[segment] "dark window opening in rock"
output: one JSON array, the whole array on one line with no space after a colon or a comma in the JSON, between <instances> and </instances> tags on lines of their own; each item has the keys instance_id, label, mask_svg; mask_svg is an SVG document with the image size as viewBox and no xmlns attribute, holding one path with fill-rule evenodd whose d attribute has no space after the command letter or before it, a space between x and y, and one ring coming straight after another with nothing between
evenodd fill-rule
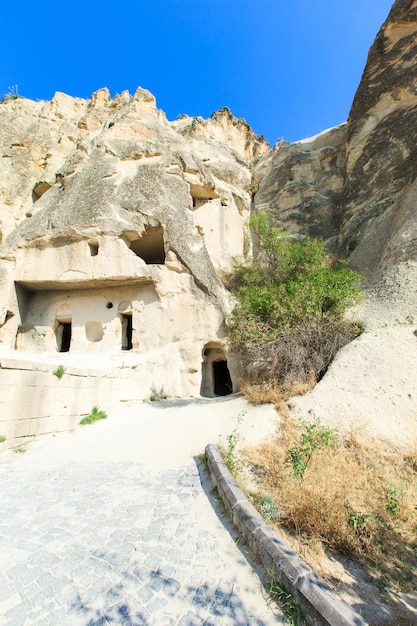
<instances>
[{"instance_id":1,"label":"dark window opening in rock","mask_svg":"<svg viewBox=\"0 0 417 626\"><path fill-rule=\"evenodd\" d=\"M107 302L106 307L108 309L114 308L113 307L113 303L111 302Z\"/></svg>"},{"instance_id":2,"label":"dark window opening in rock","mask_svg":"<svg viewBox=\"0 0 417 626\"><path fill-rule=\"evenodd\" d=\"M35 185L32 190L32 201L33 203L37 202L42 195L51 188L51 184L46 181L38 181Z\"/></svg>"},{"instance_id":3,"label":"dark window opening in rock","mask_svg":"<svg viewBox=\"0 0 417 626\"><path fill-rule=\"evenodd\" d=\"M71 342L72 326L71 322L59 322L57 327L56 334L58 349L59 352L69 352Z\"/></svg>"},{"instance_id":4,"label":"dark window opening in rock","mask_svg":"<svg viewBox=\"0 0 417 626\"><path fill-rule=\"evenodd\" d=\"M220 396L225 396L231 394L233 390L233 386L228 367L227 366L227 361L214 361L213 364L213 374L214 390L214 394Z\"/></svg>"},{"instance_id":5,"label":"dark window opening in rock","mask_svg":"<svg viewBox=\"0 0 417 626\"><path fill-rule=\"evenodd\" d=\"M126 314L121 315L122 338L121 350L132 350L133 345L132 344L133 325L132 324L132 315Z\"/></svg>"},{"instance_id":6,"label":"dark window opening in rock","mask_svg":"<svg viewBox=\"0 0 417 626\"><path fill-rule=\"evenodd\" d=\"M130 249L138 256L144 260L146 264L164 264L165 260L165 254L163 234L163 227L149 227L141 238L133 240L130 244Z\"/></svg>"},{"instance_id":7,"label":"dark window opening in rock","mask_svg":"<svg viewBox=\"0 0 417 626\"><path fill-rule=\"evenodd\" d=\"M88 243L90 254L90 256L97 256L98 254L99 248L99 244L96 242L90 242Z\"/></svg>"}]
</instances>

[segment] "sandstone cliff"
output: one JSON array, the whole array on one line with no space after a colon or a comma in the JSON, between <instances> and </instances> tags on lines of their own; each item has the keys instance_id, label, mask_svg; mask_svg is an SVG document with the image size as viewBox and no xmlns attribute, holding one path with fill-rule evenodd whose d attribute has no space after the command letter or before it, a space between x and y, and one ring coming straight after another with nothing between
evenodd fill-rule
<instances>
[{"instance_id":1,"label":"sandstone cliff","mask_svg":"<svg viewBox=\"0 0 417 626\"><path fill-rule=\"evenodd\" d=\"M246 228L252 200L252 164L268 151L266 140L255 135L245 121L234 118L226 107L208 119L184 117L169 123L150 93L140 87L133 96L125 92L112 99L104 88L85 101L57 93L51 102L33 102L22 98L5 100L0 106L1 144L0 209L2 235L0 277L0 345L3 355L52 363L58 359L71 367L112 369L126 366L135 368L137 390L126 395L135 398L158 394L189 395L222 395L238 389L238 372L232 358L226 366L224 318L231 306L230 297L221 280L222 273L231 269L232 257L246 255L252 246ZM40 417L35 413L31 425L21 422L19 433L25 433Z\"/></svg>"}]
</instances>

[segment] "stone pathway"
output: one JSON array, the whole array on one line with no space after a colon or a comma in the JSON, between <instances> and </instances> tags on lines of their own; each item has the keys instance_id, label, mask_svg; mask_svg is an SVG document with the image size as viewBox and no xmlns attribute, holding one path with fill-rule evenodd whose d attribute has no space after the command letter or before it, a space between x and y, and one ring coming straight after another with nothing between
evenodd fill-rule
<instances>
[{"instance_id":1,"label":"stone pathway","mask_svg":"<svg viewBox=\"0 0 417 626\"><path fill-rule=\"evenodd\" d=\"M140 422L132 417L89 426L74 434L51 439L38 450L30 448L25 454L10 454L0 462L1 506L0 531L0 626L94 626L120 625L191 626L258 626L285 623L278 611L270 605L253 565L208 492L210 486L197 461L190 456L187 465L166 467L137 462L127 453L125 461L120 451L129 434L134 438L140 436ZM168 413L161 416L155 409L152 415L153 428L162 430ZM147 439L143 432L138 449L145 449ZM154 450L147 449L150 456L159 454L154 437ZM114 459L109 451L113 447Z\"/></svg>"}]
</instances>

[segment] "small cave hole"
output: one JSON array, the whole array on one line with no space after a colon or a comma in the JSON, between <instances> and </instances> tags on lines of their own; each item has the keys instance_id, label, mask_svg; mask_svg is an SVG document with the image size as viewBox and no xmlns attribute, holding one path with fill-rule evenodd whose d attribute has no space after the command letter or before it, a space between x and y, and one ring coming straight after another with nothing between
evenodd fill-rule
<instances>
[{"instance_id":1,"label":"small cave hole","mask_svg":"<svg viewBox=\"0 0 417 626\"><path fill-rule=\"evenodd\" d=\"M130 242L130 248L136 255L144 260L146 264L165 264L165 253L163 233L163 229L160 225L159 227L148 227L144 235Z\"/></svg>"},{"instance_id":2,"label":"small cave hole","mask_svg":"<svg viewBox=\"0 0 417 626\"><path fill-rule=\"evenodd\" d=\"M112 309L113 307L113 303L109 301L109 302L106 303L106 308L108 309Z\"/></svg>"},{"instance_id":3,"label":"small cave hole","mask_svg":"<svg viewBox=\"0 0 417 626\"><path fill-rule=\"evenodd\" d=\"M98 242L88 242L88 244L90 255L91 256L93 257L98 255L99 247L99 246Z\"/></svg>"}]
</instances>

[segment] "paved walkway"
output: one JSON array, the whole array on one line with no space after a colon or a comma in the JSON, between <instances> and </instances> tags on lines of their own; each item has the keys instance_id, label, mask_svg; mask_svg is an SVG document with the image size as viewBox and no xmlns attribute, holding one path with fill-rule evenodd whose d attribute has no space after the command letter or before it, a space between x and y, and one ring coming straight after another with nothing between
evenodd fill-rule
<instances>
[{"instance_id":1,"label":"paved walkway","mask_svg":"<svg viewBox=\"0 0 417 626\"><path fill-rule=\"evenodd\" d=\"M258 626L285 623L275 607L271 607L252 563L208 492L210 486L196 459L196 452L203 450L210 426L205 423L212 418L213 442L217 443L222 434L230 433L238 414L243 432L249 433L272 424L272 416L257 415L265 424L253 423L256 414L244 407L243 399L233 399L226 403L165 404L163 408L147 406L120 417L79 429L74 433L46 439L21 454L11 453L0 460L1 507L0 530L0 626L46 625L57 626L129 625L182 626ZM174 433L182 443L176 447ZM226 416L221 423L219 412Z\"/></svg>"}]
</instances>

